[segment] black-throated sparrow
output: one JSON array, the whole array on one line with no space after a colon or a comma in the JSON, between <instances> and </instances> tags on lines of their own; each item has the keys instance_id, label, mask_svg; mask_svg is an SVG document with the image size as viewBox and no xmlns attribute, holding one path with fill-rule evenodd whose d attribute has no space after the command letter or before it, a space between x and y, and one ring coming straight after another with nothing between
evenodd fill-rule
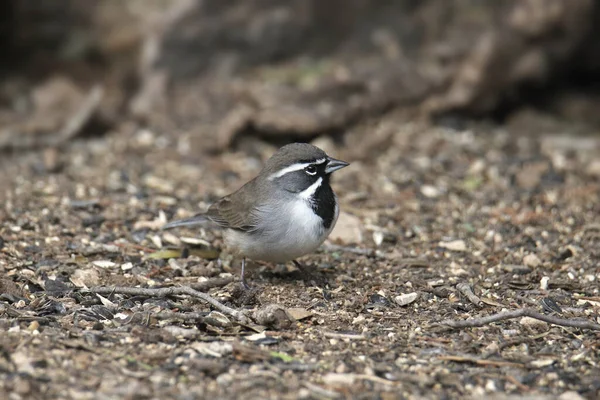
<instances>
[{"instance_id":1,"label":"black-throated sparrow","mask_svg":"<svg viewBox=\"0 0 600 400\"><path fill-rule=\"evenodd\" d=\"M212 222L225 229L224 238L225 244L235 253L242 257L241 281L244 287L248 287L244 276L245 258L278 263L293 261L297 267L302 267L295 259L314 251L321 245L333 229L339 213L337 198L329 183L331 173L349 165L347 162L331 158L322 150L312 145L304 143L292 143L281 148L268 160L260 173L235 192L222 198L210 206L206 213L201 213L187 219L172 222L165 225L162 229L199 225Z\"/></svg>"}]
</instances>

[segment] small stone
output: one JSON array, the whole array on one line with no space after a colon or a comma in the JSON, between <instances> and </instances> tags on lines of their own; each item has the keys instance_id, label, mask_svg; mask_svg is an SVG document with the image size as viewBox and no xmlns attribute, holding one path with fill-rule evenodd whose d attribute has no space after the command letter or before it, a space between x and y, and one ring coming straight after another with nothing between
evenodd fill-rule
<instances>
[{"instance_id":1,"label":"small stone","mask_svg":"<svg viewBox=\"0 0 600 400\"><path fill-rule=\"evenodd\" d=\"M443 242L439 242L439 246L448 250L458 252L463 252L467 251L467 247L465 241L463 240L453 240L455 241Z\"/></svg>"},{"instance_id":2,"label":"small stone","mask_svg":"<svg viewBox=\"0 0 600 400\"><path fill-rule=\"evenodd\" d=\"M39 326L40 326L38 321L32 321L29 325L27 329L29 330L27 331L33 332L39 330Z\"/></svg>"},{"instance_id":3,"label":"small stone","mask_svg":"<svg viewBox=\"0 0 600 400\"><path fill-rule=\"evenodd\" d=\"M534 254L527 254L527 255L523 257L523 261L524 265L529 266L527 267L535 268L539 267L542 263L538 256Z\"/></svg>"},{"instance_id":4,"label":"small stone","mask_svg":"<svg viewBox=\"0 0 600 400\"><path fill-rule=\"evenodd\" d=\"M566 392L565 392L558 397L558 400L584 400L585 398L583 397L578 393L574 391L568 391Z\"/></svg>"},{"instance_id":5,"label":"small stone","mask_svg":"<svg viewBox=\"0 0 600 400\"><path fill-rule=\"evenodd\" d=\"M156 176L152 175L147 175L143 177L143 182L144 186L148 188L153 189L161 193L171 194L174 190L174 186L172 181Z\"/></svg>"},{"instance_id":6,"label":"small stone","mask_svg":"<svg viewBox=\"0 0 600 400\"><path fill-rule=\"evenodd\" d=\"M211 311L205 318L205 322L208 324L219 327L227 327L231 326L231 322L229 318L222 313L217 311Z\"/></svg>"},{"instance_id":7,"label":"small stone","mask_svg":"<svg viewBox=\"0 0 600 400\"><path fill-rule=\"evenodd\" d=\"M538 319L533 318L529 317L522 317L519 321L520 324L525 326L534 327L546 326L548 324L547 323Z\"/></svg>"},{"instance_id":8,"label":"small stone","mask_svg":"<svg viewBox=\"0 0 600 400\"><path fill-rule=\"evenodd\" d=\"M546 276L545 276L541 278L540 283L540 288L543 290L548 290L548 286L550 278Z\"/></svg>"},{"instance_id":9,"label":"small stone","mask_svg":"<svg viewBox=\"0 0 600 400\"><path fill-rule=\"evenodd\" d=\"M255 311L253 315L256 322L261 325L278 330L281 329L286 329L290 327L294 321L285 308L277 304L268 304Z\"/></svg>"},{"instance_id":10,"label":"small stone","mask_svg":"<svg viewBox=\"0 0 600 400\"><path fill-rule=\"evenodd\" d=\"M462 266L457 263L453 261L454 262L451 262L449 267L450 271L451 274L455 276L464 276L469 275L469 272L465 270Z\"/></svg>"},{"instance_id":11,"label":"small stone","mask_svg":"<svg viewBox=\"0 0 600 400\"><path fill-rule=\"evenodd\" d=\"M586 170L587 174L591 176L600 177L600 158L596 160L592 161L588 166Z\"/></svg>"},{"instance_id":12,"label":"small stone","mask_svg":"<svg viewBox=\"0 0 600 400\"><path fill-rule=\"evenodd\" d=\"M383 242L384 238L384 236L383 232L379 231L374 231L372 237L373 235L373 240L376 245L376 246L380 246Z\"/></svg>"},{"instance_id":13,"label":"small stone","mask_svg":"<svg viewBox=\"0 0 600 400\"><path fill-rule=\"evenodd\" d=\"M488 392L494 392L498 391L497 385L496 384L494 380L490 379L488 379L485 386L485 390Z\"/></svg>"},{"instance_id":14,"label":"small stone","mask_svg":"<svg viewBox=\"0 0 600 400\"><path fill-rule=\"evenodd\" d=\"M160 249L164 246L163 245L161 238L157 235L153 235L149 236L150 241L153 243L156 248Z\"/></svg>"},{"instance_id":15,"label":"small stone","mask_svg":"<svg viewBox=\"0 0 600 400\"><path fill-rule=\"evenodd\" d=\"M162 239L167 243L176 246L181 246L181 242L180 238L169 232L164 232L162 235Z\"/></svg>"},{"instance_id":16,"label":"small stone","mask_svg":"<svg viewBox=\"0 0 600 400\"><path fill-rule=\"evenodd\" d=\"M252 341L260 341L266 339L267 337L264 331L262 332L247 336L244 337L245 340Z\"/></svg>"},{"instance_id":17,"label":"small stone","mask_svg":"<svg viewBox=\"0 0 600 400\"><path fill-rule=\"evenodd\" d=\"M421 192L425 197L430 198L435 198L439 197L440 193L439 189L433 186L429 185L423 185L421 188Z\"/></svg>"},{"instance_id":18,"label":"small stone","mask_svg":"<svg viewBox=\"0 0 600 400\"><path fill-rule=\"evenodd\" d=\"M133 264L130 262L129 262L122 264L121 267L122 270L125 271L133 269Z\"/></svg>"},{"instance_id":19,"label":"small stone","mask_svg":"<svg viewBox=\"0 0 600 400\"><path fill-rule=\"evenodd\" d=\"M307 310L303 308L289 308L288 307L287 312L291 317L297 321L311 317L313 314L312 312Z\"/></svg>"},{"instance_id":20,"label":"small stone","mask_svg":"<svg viewBox=\"0 0 600 400\"><path fill-rule=\"evenodd\" d=\"M337 386L341 386L345 387L349 386L353 384L355 380L355 375L351 374L335 373L328 373L322 377L323 381L326 385Z\"/></svg>"},{"instance_id":21,"label":"small stone","mask_svg":"<svg viewBox=\"0 0 600 400\"><path fill-rule=\"evenodd\" d=\"M97 270L92 268L87 268L85 269L78 269L71 275L70 280L75 286L80 288L87 287L92 287L100 285L100 278L99 274Z\"/></svg>"},{"instance_id":22,"label":"small stone","mask_svg":"<svg viewBox=\"0 0 600 400\"><path fill-rule=\"evenodd\" d=\"M551 365L555 363L555 361L556 360L547 358L545 359L534 360L529 363L531 367L538 368L543 368Z\"/></svg>"},{"instance_id":23,"label":"small stone","mask_svg":"<svg viewBox=\"0 0 600 400\"><path fill-rule=\"evenodd\" d=\"M525 165L521 171L516 174L516 182L519 187L526 190L531 190L538 186L544 173L546 173L549 168L548 162L540 162L538 163L533 163Z\"/></svg>"},{"instance_id":24,"label":"small stone","mask_svg":"<svg viewBox=\"0 0 600 400\"><path fill-rule=\"evenodd\" d=\"M113 262L108 260L95 260L97 261L92 261L92 264L97 267L102 268L111 268L117 265Z\"/></svg>"},{"instance_id":25,"label":"small stone","mask_svg":"<svg viewBox=\"0 0 600 400\"><path fill-rule=\"evenodd\" d=\"M415 301L418 297L418 293L414 292L406 294L402 294L400 295L395 297L394 300L398 305L402 306L406 306L410 304Z\"/></svg>"},{"instance_id":26,"label":"small stone","mask_svg":"<svg viewBox=\"0 0 600 400\"><path fill-rule=\"evenodd\" d=\"M190 237L180 237L179 239L182 243L187 244L191 246L202 246L211 247L211 244L207 241L203 239Z\"/></svg>"}]
</instances>

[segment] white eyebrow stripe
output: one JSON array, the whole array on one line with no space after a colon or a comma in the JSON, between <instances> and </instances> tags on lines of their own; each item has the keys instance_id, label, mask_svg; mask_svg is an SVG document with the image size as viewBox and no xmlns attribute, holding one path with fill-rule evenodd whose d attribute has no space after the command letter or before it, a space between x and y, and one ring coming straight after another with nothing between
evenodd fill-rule
<instances>
[{"instance_id":1,"label":"white eyebrow stripe","mask_svg":"<svg viewBox=\"0 0 600 400\"><path fill-rule=\"evenodd\" d=\"M273 179L279 178L288 173L304 169L305 168L310 165L315 164L322 164L326 162L328 158L323 158L307 163L299 163L293 164L277 172L270 175L268 179L271 180L275 180Z\"/></svg>"},{"instance_id":2,"label":"white eyebrow stripe","mask_svg":"<svg viewBox=\"0 0 600 400\"><path fill-rule=\"evenodd\" d=\"M302 199L309 200L310 200L322 183L323 179L320 176L313 184L303 191L299 193L299 195Z\"/></svg>"}]
</instances>

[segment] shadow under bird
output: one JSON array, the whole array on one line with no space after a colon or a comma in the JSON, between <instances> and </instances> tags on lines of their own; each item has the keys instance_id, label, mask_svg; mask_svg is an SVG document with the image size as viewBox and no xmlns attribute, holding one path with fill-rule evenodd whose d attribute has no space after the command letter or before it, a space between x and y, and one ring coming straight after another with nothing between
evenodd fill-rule
<instances>
[{"instance_id":1,"label":"shadow under bird","mask_svg":"<svg viewBox=\"0 0 600 400\"><path fill-rule=\"evenodd\" d=\"M203 225L210 221L224 229L224 242L237 255L242 257L241 280L243 287L248 288L244 275L246 258L277 263L292 261L299 269L303 268L295 259L314 251L323 243L333 229L339 214L338 200L330 185L330 174L349 165L349 163L329 157L324 151L312 145L304 143L293 143L282 147L268 160L259 174L233 193L222 198L210 206L207 211L186 219L171 222L162 227L166 229Z\"/></svg>"}]
</instances>

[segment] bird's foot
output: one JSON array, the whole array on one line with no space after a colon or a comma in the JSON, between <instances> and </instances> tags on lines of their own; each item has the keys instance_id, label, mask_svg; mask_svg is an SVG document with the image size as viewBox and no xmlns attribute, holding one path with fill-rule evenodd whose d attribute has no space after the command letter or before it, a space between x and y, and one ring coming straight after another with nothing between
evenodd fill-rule
<instances>
[{"instance_id":1,"label":"bird's foot","mask_svg":"<svg viewBox=\"0 0 600 400\"><path fill-rule=\"evenodd\" d=\"M243 276L240 282L240 287L241 285L242 290L251 290L252 288L247 282Z\"/></svg>"},{"instance_id":2,"label":"bird's foot","mask_svg":"<svg viewBox=\"0 0 600 400\"><path fill-rule=\"evenodd\" d=\"M311 269L305 266L296 260L292 260L293 264L298 268L305 283L311 284L320 287L325 287L327 284L327 280L323 277L314 273Z\"/></svg>"}]
</instances>

